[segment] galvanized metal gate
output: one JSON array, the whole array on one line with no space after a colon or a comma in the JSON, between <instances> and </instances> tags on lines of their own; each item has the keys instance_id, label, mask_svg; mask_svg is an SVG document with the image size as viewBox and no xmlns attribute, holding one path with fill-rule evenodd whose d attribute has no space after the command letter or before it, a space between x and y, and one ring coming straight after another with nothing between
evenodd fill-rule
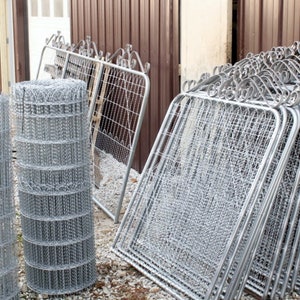
<instances>
[{"instance_id":1,"label":"galvanized metal gate","mask_svg":"<svg viewBox=\"0 0 300 300\"><path fill-rule=\"evenodd\" d=\"M142 60L150 62L151 68L149 75L151 83L151 91L149 95L149 103L145 113L143 125L141 129L141 134L143 137L143 141L138 143L134 160L133 165L137 171L141 172L146 161L163 119L171 101L178 93L180 89L179 58L180 41L179 39L180 31L179 27L180 21L180 0L117 0L70 0L71 14L71 40L77 43L84 37L88 35L93 39L101 50L112 53L117 49L129 43L137 50Z\"/></svg>"},{"instance_id":2,"label":"galvanized metal gate","mask_svg":"<svg viewBox=\"0 0 300 300\"><path fill-rule=\"evenodd\" d=\"M71 78L80 79L86 82L89 105L88 117L90 121L93 169L94 173L94 201L112 218L118 223L124 195L130 172L147 103L149 92L149 79L147 75L149 64L143 65L137 52L132 49L130 44L125 49L121 48L111 55L98 51L95 44L88 38L75 45L70 46L65 43L62 35L58 34L53 37L44 48L37 77L58 78ZM115 174L116 178L105 178L106 169L113 166L101 164L102 155L110 155L117 161L113 163L120 163L126 166L125 170ZM116 185L117 179L121 177L121 183ZM117 203L115 195L119 195Z\"/></svg>"},{"instance_id":3,"label":"galvanized metal gate","mask_svg":"<svg viewBox=\"0 0 300 300\"><path fill-rule=\"evenodd\" d=\"M258 296L274 299L298 288L299 260L299 236L298 231L299 203L299 160L300 98L299 65L300 43L295 43L290 47L279 47L258 55L252 55L233 66L227 65L216 69L216 75L202 78L199 83L174 99L159 133L125 217L122 221L113 248L115 252L179 299L240 299L245 286Z\"/></svg>"}]
</instances>

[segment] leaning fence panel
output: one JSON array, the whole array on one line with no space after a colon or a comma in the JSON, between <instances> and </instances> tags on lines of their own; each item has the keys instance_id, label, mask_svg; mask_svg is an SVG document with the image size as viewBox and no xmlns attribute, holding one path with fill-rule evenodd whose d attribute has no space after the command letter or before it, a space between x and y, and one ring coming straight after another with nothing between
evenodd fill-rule
<instances>
[{"instance_id":1,"label":"leaning fence panel","mask_svg":"<svg viewBox=\"0 0 300 300\"><path fill-rule=\"evenodd\" d=\"M136 267L179 298L186 299L213 299L222 293L224 283L220 286L220 277L226 269L232 249L231 245L237 245L238 232L242 231L247 224L245 220L247 210L252 209L256 202L253 187L267 170L265 163L268 156L274 151L273 145L280 126L280 119L277 113L271 109L243 104L231 103L206 97L185 95L173 102L149 158L130 206L119 230L114 246L115 251Z\"/></svg>"},{"instance_id":2,"label":"leaning fence panel","mask_svg":"<svg viewBox=\"0 0 300 300\"><path fill-rule=\"evenodd\" d=\"M143 67L137 54L129 48L119 50L114 54L100 59L87 56L64 49L47 45L43 50L38 73L38 77L42 77L46 74L51 78L75 78L85 81L87 85L89 108L88 116L90 121L90 129L92 150L93 178L94 189L93 194L94 201L117 223L122 209L124 200L128 202L124 197L127 186L128 181L131 177L134 182L139 174L131 168L147 103L150 86L149 79L146 74L149 66ZM105 175L113 173L105 171L114 167L118 170L113 177ZM142 71L133 69L137 63ZM111 62L116 59L116 63Z\"/></svg>"}]
</instances>

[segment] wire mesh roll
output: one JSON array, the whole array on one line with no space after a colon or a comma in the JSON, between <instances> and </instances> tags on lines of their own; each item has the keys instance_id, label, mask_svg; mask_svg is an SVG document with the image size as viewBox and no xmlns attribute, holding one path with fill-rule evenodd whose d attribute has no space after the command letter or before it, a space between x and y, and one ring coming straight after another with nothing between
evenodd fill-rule
<instances>
[{"instance_id":1,"label":"wire mesh roll","mask_svg":"<svg viewBox=\"0 0 300 300\"><path fill-rule=\"evenodd\" d=\"M96 279L93 214L92 209L89 152L89 144L87 116L86 85L83 81L68 79L57 79L55 80L42 80L23 82L16 84L13 89L14 106L16 125L16 135L18 178L18 192L20 200L21 221L22 227L26 277L28 286L35 291L44 294L69 294L83 289L94 283Z\"/></svg>"},{"instance_id":2,"label":"wire mesh roll","mask_svg":"<svg viewBox=\"0 0 300 300\"><path fill-rule=\"evenodd\" d=\"M13 198L12 175L11 153L10 136L9 104L8 97L0 94L0 299L18 299L19 288L18 287L18 268L16 248L16 237L14 225L14 219L15 215Z\"/></svg>"}]
</instances>

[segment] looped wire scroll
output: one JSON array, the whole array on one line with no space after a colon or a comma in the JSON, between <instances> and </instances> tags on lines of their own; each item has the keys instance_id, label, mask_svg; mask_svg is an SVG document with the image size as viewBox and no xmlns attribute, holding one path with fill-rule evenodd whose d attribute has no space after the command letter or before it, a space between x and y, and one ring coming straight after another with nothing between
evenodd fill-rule
<instances>
[{"instance_id":1,"label":"looped wire scroll","mask_svg":"<svg viewBox=\"0 0 300 300\"><path fill-rule=\"evenodd\" d=\"M104 55L104 53L102 50L98 50L95 42L91 40L91 36L87 36L85 40L81 40L78 44L71 44L66 43L63 35L58 30L57 34L53 34L50 38L46 39L46 45L49 45L51 42L52 47L69 51L75 53L77 53L83 56L92 58L103 59L108 62L114 63L120 66L125 67L132 70L137 70L147 74L150 69L150 65L149 61L143 64L138 52L134 50L131 44L126 44L124 48L119 48L112 54L108 52Z\"/></svg>"},{"instance_id":2,"label":"looped wire scroll","mask_svg":"<svg viewBox=\"0 0 300 300\"><path fill-rule=\"evenodd\" d=\"M271 107L277 107L283 104L287 104L287 100L290 96L290 92L283 83L274 72L273 70L269 69L270 70L265 70L258 74L250 76L250 77L243 80L238 84L236 91L236 100L243 102L263 102Z\"/></svg>"},{"instance_id":3,"label":"looped wire scroll","mask_svg":"<svg viewBox=\"0 0 300 300\"><path fill-rule=\"evenodd\" d=\"M51 42L52 47L56 47L55 48L68 50L70 48L70 44L66 43L65 40L64 36L63 35L62 36L60 31L57 31L57 34L53 34L51 37L46 39L46 45L49 45Z\"/></svg>"},{"instance_id":4,"label":"looped wire scroll","mask_svg":"<svg viewBox=\"0 0 300 300\"><path fill-rule=\"evenodd\" d=\"M80 55L88 57L94 57L100 59L103 57L103 51L100 50L98 51L96 44L94 41L92 41L90 36L87 36L85 40L81 40L77 45L73 44L72 43L71 51L73 52L77 51Z\"/></svg>"},{"instance_id":5,"label":"looped wire scroll","mask_svg":"<svg viewBox=\"0 0 300 300\"><path fill-rule=\"evenodd\" d=\"M139 55L137 51L132 51L133 48L131 44L126 44L125 48L120 48L116 50L113 54L107 53L105 59L106 61L111 62L115 61L116 64L133 70L136 69L146 74L149 72L150 68L150 64L147 62L143 64Z\"/></svg>"},{"instance_id":6,"label":"looped wire scroll","mask_svg":"<svg viewBox=\"0 0 300 300\"><path fill-rule=\"evenodd\" d=\"M208 73L202 73L198 81L194 80L186 80L182 85L182 90L185 92L195 89L203 84L211 75Z\"/></svg>"},{"instance_id":7,"label":"looped wire scroll","mask_svg":"<svg viewBox=\"0 0 300 300\"><path fill-rule=\"evenodd\" d=\"M293 84L300 83L300 75L299 77L300 71L300 63L299 58L295 57L295 59L286 59L279 61L275 62L272 66L272 68L280 77L283 82L287 84Z\"/></svg>"},{"instance_id":8,"label":"looped wire scroll","mask_svg":"<svg viewBox=\"0 0 300 300\"><path fill-rule=\"evenodd\" d=\"M88 57L94 57L100 59L103 57L103 51L97 49L96 43L92 41L90 36L87 36L85 40L81 40L79 43L75 44L70 44L65 42L65 38L64 37L59 30L58 32L57 30L57 34L53 34L51 37L46 39L46 45L48 45L51 43L52 47L60 49L62 49Z\"/></svg>"},{"instance_id":9,"label":"looped wire scroll","mask_svg":"<svg viewBox=\"0 0 300 300\"><path fill-rule=\"evenodd\" d=\"M243 59L233 65L229 64L225 64L214 68L212 76L207 75L204 79L197 82L194 80L186 81L183 85L183 91L205 91L209 97L218 97L230 101L234 101L258 103L264 103L272 107L277 107L283 104L287 106L292 106L299 103L300 65L300 42L295 42L291 47L275 47L268 51L257 54L250 53Z\"/></svg>"}]
</instances>

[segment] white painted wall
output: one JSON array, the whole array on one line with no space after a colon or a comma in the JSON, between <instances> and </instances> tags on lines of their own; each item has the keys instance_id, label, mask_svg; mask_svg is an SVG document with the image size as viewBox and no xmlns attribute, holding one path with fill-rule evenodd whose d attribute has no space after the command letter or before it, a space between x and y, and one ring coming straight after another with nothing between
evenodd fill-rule
<instances>
[{"instance_id":1,"label":"white painted wall","mask_svg":"<svg viewBox=\"0 0 300 300\"><path fill-rule=\"evenodd\" d=\"M30 78L35 80L37 73L38 67L42 50L46 43L46 38L49 38L59 30L65 38L65 42L70 42L70 17L68 0L50 0L42 2L42 0L28 0L28 10L29 44L30 66ZM54 11L55 11L54 7L57 3L57 1L61 1L62 7L63 12L61 17L56 17Z\"/></svg>"},{"instance_id":2,"label":"white painted wall","mask_svg":"<svg viewBox=\"0 0 300 300\"><path fill-rule=\"evenodd\" d=\"M181 83L187 80L198 80L201 74L207 72L212 73L214 67L225 63L230 62L231 52L232 13L232 0L181 0L181 41L180 45L181 55Z\"/></svg>"}]
</instances>

